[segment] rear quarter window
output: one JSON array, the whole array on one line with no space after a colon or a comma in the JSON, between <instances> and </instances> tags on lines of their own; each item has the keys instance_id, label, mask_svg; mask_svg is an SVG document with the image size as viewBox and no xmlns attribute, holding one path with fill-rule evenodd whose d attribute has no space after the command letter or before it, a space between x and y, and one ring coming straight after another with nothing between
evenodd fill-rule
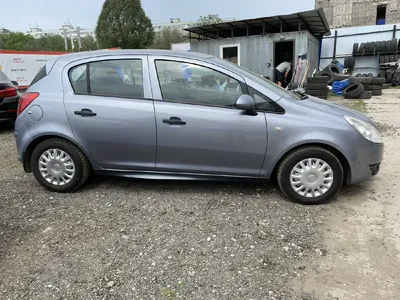
<instances>
[{"instance_id":1,"label":"rear quarter window","mask_svg":"<svg viewBox=\"0 0 400 300\"><path fill-rule=\"evenodd\" d=\"M46 69L46 65L44 66L43 66L34 78L32 82L31 81L31 85L35 84L36 83L45 77L46 77L47 73Z\"/></svg>"}]
</instances>

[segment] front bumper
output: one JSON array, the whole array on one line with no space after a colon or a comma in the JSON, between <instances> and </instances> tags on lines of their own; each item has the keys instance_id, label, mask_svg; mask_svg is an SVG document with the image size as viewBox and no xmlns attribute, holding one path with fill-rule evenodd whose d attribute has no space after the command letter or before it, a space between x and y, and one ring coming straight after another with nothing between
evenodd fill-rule
<instances>
[{"instance_id":1,"label":"front bumper","mask_svg":"<svg viewBox=\"0 0 400 300\"><path fill-rule=\"evenodd\" d=\"M361 138L364 140L359 140L349 144L348 150L350 149L349 163L351 168L351 175L348 183L351 184L359 182L367 179L373 176L377 175L380 169L380 165L383 159L384 148L384 144L375 144Z\"/></svg>"}]
</instances>

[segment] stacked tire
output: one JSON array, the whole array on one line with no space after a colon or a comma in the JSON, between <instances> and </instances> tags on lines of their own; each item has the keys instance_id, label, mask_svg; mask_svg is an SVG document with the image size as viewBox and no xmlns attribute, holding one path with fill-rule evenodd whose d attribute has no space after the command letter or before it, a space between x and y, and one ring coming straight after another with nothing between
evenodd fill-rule
<instances>
[{"instance_id":1,"label":"stacked tire","mask_svg":"<svg viewBox=\"0 0 400 300\"><path fill-rule=\"evenodd\" d=\"M314 77L311 77L307 79L307 83L305 87L305 91L307 95L313 96L324 99L327 99L328 95L328 83L329 77L327 76L318 76Z\"/></svg>"},{"instance_id":2,"label":"stacked tire","mask_svg":"<svg viewBox=\"0 0 400 300\"><path fill-rule=\"evenodd\" d=\"M353 44L353 53L352 51L353 56L360 56L371 55L384 54L386 58L386 54L395 54L400 51L400 46L396 37L394 39L386 41L381 41L361 43L359 44L357 43ZM391 59L389 56L387 59ZM380 63L384 63L386 61L384 61Z\"/></svg>"},{"instance_id":3,"label":"stacked tire","mask_svg":"<svg viewBox=\"0 0 400 300\"><path fill-rule=\"evenodd\" d=\"M380 78L360 77L354 77L350 79L350 84L362 84L364 89L364 91L372 93L371 94L371 96L378 96L382 95L382 91L383 87L386 81L385 78Z\"/></svg>"}]
</instances>

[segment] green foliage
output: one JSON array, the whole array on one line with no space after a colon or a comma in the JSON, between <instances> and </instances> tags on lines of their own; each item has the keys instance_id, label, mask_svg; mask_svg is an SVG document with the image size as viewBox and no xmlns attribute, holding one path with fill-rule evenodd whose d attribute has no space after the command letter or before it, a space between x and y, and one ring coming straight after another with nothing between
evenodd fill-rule
<instances>
[{"instance_id":1,"label":"green foliage","mask_svg":"<svg viewBox=\"0 0 400 300\"><path fill-rule=\"evenodd\" d=\"M60 36L46 36L36 39L30 35L25 34L21 32L11 32L8 30L2 30L0 33L0 49L5 50L30 51L65 51L64 46L64 39Z\"/></svg>"},{"instance_id":2,"label":"green foliage","mask_svg":"<svg viewBox=\"0 0 400 300\"><path fill-rule=\"evenodd\" d=\"M156 33L154 41L151 47L151 48L156 49L171 49L171 44L174 43L178 43L187 42L188 38L184 36L182 31L178 29L177 29L166 28L161 31Z\"/></svg>"},{"instance_id":3,"label":"green foliage","mask_svg":"<svg viewBox=\"0 0 400 300\"><path fill-rule=\"evenodd\" d=\"M198 20L198 26L207 25L213 24L222 23L223 21L219 16L218 14L212 15L213 14L209 14L205 16L200 16L200 18Z\"/></svg>"},{"instance_id":4,"label":"green foliage","mask_svg":"<svg viewBox=\"0 0 400 300\"><path fill-rule=\"evenodd\" d=\"M122 48L148 48L153 42L154 36L154 32L151 21L146 15L142 8L140 0L105 0L101 13L99 17L96 29L96 36L101 48L121 47Z\"/></svg>"},{"instance_id":5,"label":"green foliage","mask_svg":"<svg viewBox=\"0 0 400 300\"><path fill-rule=\"evenodd\" d=\"M80 50L84 51L97 50L99 49L97 41L91 36L89 36L81 38L82 49Z\"/></svg>"}]
</instances>

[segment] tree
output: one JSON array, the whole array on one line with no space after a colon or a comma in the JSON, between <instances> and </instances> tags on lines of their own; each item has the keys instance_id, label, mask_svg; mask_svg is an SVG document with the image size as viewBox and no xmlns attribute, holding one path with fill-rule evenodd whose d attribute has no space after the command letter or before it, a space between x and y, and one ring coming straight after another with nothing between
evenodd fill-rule
<instances>
[{"instance_id":1,"label":"tree","mask_svg":"<svg viewBox=\"0 0 400 300\"><path fill-rule=\"evenodd\" d=\"M206 16L200 16L198 20L198 26L207 25L213 24L222 23L223 21L219 16L218 14L212 15L213 14L209 14Z\"/></svg>"},{"instance_id":2,"label":"tree","mask_svg":"<svg viewBox=\"0 0 400 300\"><path fill-rule=\"evenodd\" d=\"M151 48L156 49L171 49L171 44L174 43L179 43L186 42L188 41L187 37L184 36L181 30L177 29L165 28L163 30L155 34L154 42L153 43L151 47Z\"/></svg>"},{"instance_id":3,"label":"tree","mask_svg":"<svg viewBox=\"0 0 400 300\"><path fill-rule=\"evenodd\" d=\"M26 46L26 50L37 51L59 51L57 52L65 51L64 39L61 36L57 35L52 35L48 36L43 36L39 38L31 40L30 41Z\"/></svg>"},{"instance_id":4,"label":"tree","mask_svg":"<svg viewBox=\"0 0 400 300\"><path fill-rule=\"evenodd\" d=\"M152 44L154 37L154 32L151 21L146 15L141 5L140 0L105 0L101 13L98 20L97 26L95 31L100 47L103 48L119 47L124 48L147 48Z\"/></svg>"}]
</instances>

